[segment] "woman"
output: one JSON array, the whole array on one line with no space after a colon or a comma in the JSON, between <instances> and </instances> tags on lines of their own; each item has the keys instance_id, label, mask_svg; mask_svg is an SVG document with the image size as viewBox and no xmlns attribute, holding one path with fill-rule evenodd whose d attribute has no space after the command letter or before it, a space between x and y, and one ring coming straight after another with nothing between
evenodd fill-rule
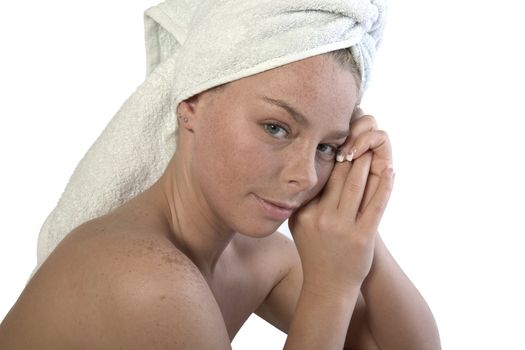
<instances>
[{"instance_id":1,"label":"woman","mask_svg":"<svg viewBox=\"0 0 525 350\"><path fill-rule=\"evenodd\" d=\"M395 263L376 231L394 182L388 135L378 130L372 117L362 115L357 105L364 81L349 49L315 55L206 89L174 103L179 121L177 149L161 177L154 184L113 211L75 227L44 262L0 327L0 348L16 349L49 348L225 349L252 311L288 334L285 349L400 349L439 349L437 329L425 301ZM289 218L294 243L275 230Z\"/></svg>"}]
</instances>

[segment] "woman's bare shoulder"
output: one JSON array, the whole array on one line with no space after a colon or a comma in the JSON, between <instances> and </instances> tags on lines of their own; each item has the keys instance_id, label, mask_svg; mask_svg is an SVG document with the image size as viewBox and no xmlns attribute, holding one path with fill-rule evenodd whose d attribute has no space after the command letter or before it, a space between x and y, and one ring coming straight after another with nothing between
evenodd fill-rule
<instances>
[{"instance_id":1,"label":"woman's bare shoulder","mask_svg":"<svg viewBox=\"0 0 525 350\"><path fill-rule=\"evenodd\" d=\"M183 343L190 348L229 348L229 337L219 308L206 282L195 265L168 240L156 235L150 235L137 232L109 232L98 227L88 225L71 233L55 250L30 282L6 319L0 332L0 344L16 344L5 339L8 333L11 340L23 342L23 346L12 348L31 348L30 344L46 347L42 342L48 342L49 348L75 347L108 348L159 348L176 347ZM202 337L203 332L212 337ZM51 325L42 329L41 324ZM59 343L53 343L53 339L59 339Z\"/></svg>"}]
</instances>

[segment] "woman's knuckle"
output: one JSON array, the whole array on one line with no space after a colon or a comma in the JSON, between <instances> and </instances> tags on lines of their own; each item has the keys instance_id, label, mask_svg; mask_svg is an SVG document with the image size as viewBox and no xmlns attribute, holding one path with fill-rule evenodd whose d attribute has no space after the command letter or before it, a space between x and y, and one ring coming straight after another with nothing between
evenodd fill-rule
<instances>
[{"instance_id":1,"label":"woman's knuckle","mask_svg":"<svg viewBox=\"0 0 525 350\"><path fill-rule=\"evenodd\" d=\"M296 220L299 222L304 223L308 223L312 221L313 212L312 212L311 208L306 208L301 210L296 213Z\"/></svg>"},{"instance_id":2,"label":"woman's knuckle","mask_svg":"<svg viewBox=\"0 0 525 350\"><path fill-rule=\"evenodd\" d=\"M354 193L360 193L363 191L364 187L362 184L354 182L350 182L348 185L348 188L349 192Z\"/></svg>"},{"instance_id":3,"label":"woman's knuckle","mask_svg":"<svg viewBox=\"0 0 525 350\"><path fill-rule=\"evenodd\" d=\"M359 248L362 249L368 246L370 242L370 235L368 231L360 231L355 234L353 238L353 245Z\"/></svg>"},{"instance_id":4,"label":"woman's knuckle","mask_svg":"<svg viewBox=\"0 0 525 350\"><path fill-rule=\"evenodd\" d=\"M377 128L377 123L375 117L371 115L364 115L362 118L363 121L366 122L369 127L375 129Z\"/></svg>"},{"instance_id":5,"label":"woman's knuckle","mask_svg":"<svg viewBox=\"0 0 525 350\"><path fill-rule=\"evenodd\" d=\"M319 231L322 232L332 231L333 229L334 221L330 216L325 214L326 215L320 215L317 220L316 225Z\"/></svg>"},{"instance_id":6,"label":"woman's knuckle","mask_svg":"<svg viewBox=\"0 0 525 350\"><path fill-rule=\"evenodd\" d=\"M384 201L379 201L379 202L374 204L371 208L372 213L374 216L375 217L382 215L386 207L386 202Z\"/></svg>"},{"instance_id":7,"label":"woman's knuckle","mask_svg":"<svg viewBox=\"0 0 525 350\"><path fill-rule=\"evenodd\" d=\"M389 137L388 133L384 130L376 130L376 133L383 139L388 139Z\"/></svg>"}]
</instances>

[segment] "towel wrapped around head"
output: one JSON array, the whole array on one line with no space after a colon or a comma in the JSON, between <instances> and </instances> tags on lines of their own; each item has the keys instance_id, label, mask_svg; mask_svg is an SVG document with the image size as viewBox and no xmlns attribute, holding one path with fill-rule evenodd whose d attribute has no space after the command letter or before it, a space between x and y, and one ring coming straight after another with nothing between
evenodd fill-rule
<instances>
[{"instance_id":1,"label":"towel wrapped around head","mask_svg":"<svg viewBox=\"0 0 525 350\"><path fill-rule=\"evenodd\" d=\"M175 151L176 108L181 101L213 87L309 57L349 47L361 74L360 99L366 89L375 52L383 33L387 0L168 0L145 11L147 78L122 106L76 167L57 205L44 222L39 235L37 270L60 241L76 227L89 220L104 215L151 186L163 173Z\"/></svg>"}]
</instances>

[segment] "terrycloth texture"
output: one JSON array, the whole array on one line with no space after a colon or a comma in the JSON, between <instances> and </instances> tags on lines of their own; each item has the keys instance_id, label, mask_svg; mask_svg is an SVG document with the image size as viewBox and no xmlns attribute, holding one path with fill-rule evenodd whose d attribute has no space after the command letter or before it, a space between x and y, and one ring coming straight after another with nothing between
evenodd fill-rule
<instances>
[{"instance_id":1,"label":"terrycloth texture","mask_svg":"<svg viewBox=\"0 0 525 350\"><path fill-rule=\"evenodd\" d=\"M370 70L377 45L382 35L385 13L385 0L254 0L250 1L225 0L221 1L203 1L196 10L178 58L173 89L174 105L200 92L212 87L305 58L343 48L352 47L352 52L361 72L363 82L360 95L365 91L368 82Z\"/></svg>"},{"instance_id":2,"label":"terrycloth texture","mask_svg":"<svg viewBox=\"0 0 525 350\"><path fill-rule=\"evenodd\" d=\"M50 214L41 228L38 244L38 268L62 239L76 227L89 220L104 215L152 185L162 174L175 151L176 107L183 100L212 87L306 58L342 48L350 47L361 72L363 82L359 92L361 97L368 83L372 61L384 27L386 0L169 0L145 11L145 31L147 62L147 78L123 105L77 166L56 207Z\"/></svg>"},{"instance_id":3,"label":"terrycloth texture","mask_svg":"<svg viewBox=\"0 0 525 350\"><path fill-rule=\"evenodd\" d=\"M122 106L87 152L74 171L57 205L47 218L40 231L37 252L37 266L33 274L62 239L76 227L85 222L108 213L153 184L164 171L175 150L176 142L174 134L176 127L176 121L170 117L170 92L172 84L171 78L174 66L174 58L170 57L153 72L146 79Z\"/></svg>"}]
</instances>

